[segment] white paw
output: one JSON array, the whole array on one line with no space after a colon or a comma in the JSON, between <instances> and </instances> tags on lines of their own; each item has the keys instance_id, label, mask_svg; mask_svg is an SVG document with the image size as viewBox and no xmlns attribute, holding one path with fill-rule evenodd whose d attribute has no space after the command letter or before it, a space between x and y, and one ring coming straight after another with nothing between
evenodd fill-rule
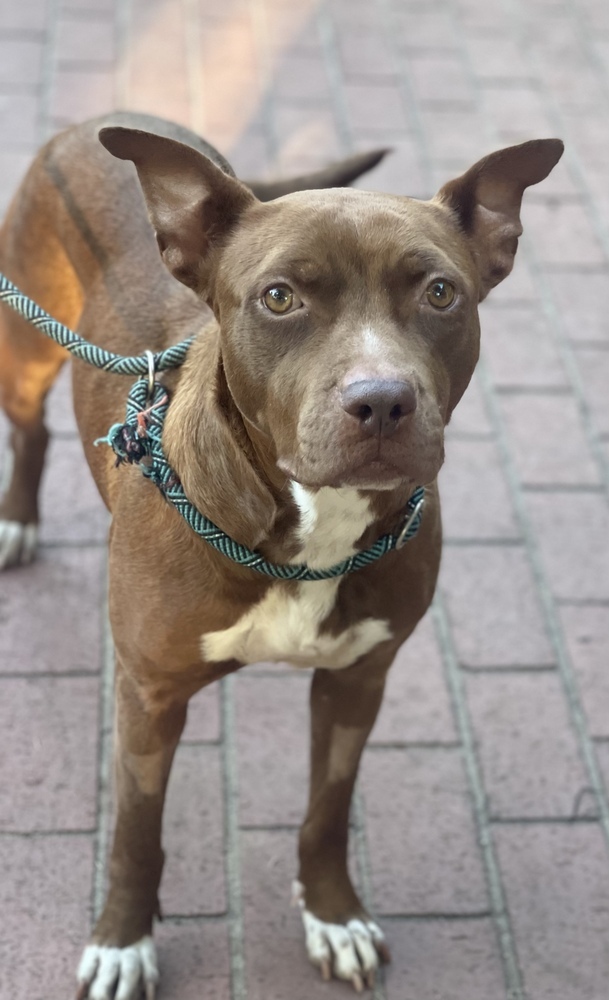
<instances>
[{"instance_id":1,"label":"white paw","mask_svg":"<svg viewBox=\"0 0 609 1000\"><path fill-rule=\"evenodd\" d=\"M16 565L24 565L30 563L33 559L36 551L38 538L38 525L34 523L24 524L14 521L0 519L0 571Z\"/></svg>"},{"instance_id":2,"label":"white paw","mask_svg":"<svg viewBox=\"0 0 609 1000\"><path fill-rule=\"evenodd\" d=\"M77 971L78 987L77 1000L126 1000L136 1000L144 988L146 1000L154 1000L159 977L155 944L150 936L145 936L139 941L125 948L111 947L90 944L85 949Z\"/></svg>"},{"instance_id":3,"label":"white paw","mask_svg":"<svg viewBox=\"0 0 609 1000\"><path fill-rule=\"evenodd\" d=\"M309 960L320 969L324 980L329 980L333 974L338 978L351 982L358 993L362 992L365 984L372 989L381 958L385 961L389 961L389 953L382 930L375 922L369 919L352 919L344 925L323 922L306 909L304 901L304 890L301 883L294 882L294 900L300 908L305 932L305 943Z\"/></svg>"}]
</instances>

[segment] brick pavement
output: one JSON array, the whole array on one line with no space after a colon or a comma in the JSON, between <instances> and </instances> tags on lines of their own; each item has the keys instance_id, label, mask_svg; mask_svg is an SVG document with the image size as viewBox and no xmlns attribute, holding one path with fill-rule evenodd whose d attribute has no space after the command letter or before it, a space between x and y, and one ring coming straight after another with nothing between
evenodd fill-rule
<instances>
[{"instance_id":1,"label":"brick pavement","mask_svg":"<svg viewBox=\"0 0 609 1000\"><path fill-rule=\"evenodd\" d=\"M294 171L357 148L389 144L396 151L364 184L424 197L491 148L533 137L561 135L568 151L549 181L526 195L524 239L514 273L483 308L484 348L479 370L452 423L442 484L447 538L441 588L431 613L398 659L383 711L366 754L353 814L352 860L362 892L385 925L396 960L374 993L378 1000L604 1000L609 976L609 320L609 7L605 0L107 0L0 0L0 199L3 208L38 143L61 126L119 105L173 117L202 131L246 175ZM68 380L64 377L50 404L54 459L44 482L44 543L38 564L0 579L0 999L57 1000L71 995L74 964L102 895L110 821L111 649L104 614L106 519L85 470L68 405ZM206 691L195 701L172 779L166 825L168 864L161 895L166 918L159 930L164 1000L311 1000L347 995L346 986L321 984L304 958L298 915L287 907L297 828L305 797L307 684L304 675L262 666Z\"/></svg>"}]
</instances>

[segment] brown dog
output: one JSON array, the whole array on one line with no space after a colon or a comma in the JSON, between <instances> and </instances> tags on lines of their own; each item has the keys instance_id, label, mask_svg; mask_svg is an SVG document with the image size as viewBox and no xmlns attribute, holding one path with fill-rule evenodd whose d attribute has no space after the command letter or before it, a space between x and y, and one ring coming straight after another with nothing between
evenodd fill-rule
<instances>
[{"instance_id":1,"label":"brown dog","mask_svg":"<svg viewBox=\"0 0 609 1000\"><path fill-rule=\"evenodd\" d=\"M236 564L201 541L137 468L116 469L111 449L92 447L122 415L131 380L74 363L76 415L92 474L113 517L110 538L110 613L116 650L117 816L107 901L79 968L80 997L126 1000L143 986L151 999L158 976L152 934L163 861L160 834L166 784L191 695L213 680L257 660L286 660L315 669L311 691L312 767L309 807L300 834L298 887L309 956L322 970L363 987L387 952L382 932L363 909L347 871L348 814L360 755L381 703L386 674L398 649L430 606L438 570L442 537L436 477L443 460L443 432L474 371L479 351L478 302L510 272L521 230L519 211L524 188L545 178L563 152L559 140L537 140L489 155L428 202L343 189L293 191L347 182L372 163L361 159L282 188L244 186L217 153L188 131L137 116L113 116L97 142L100 121L67 131L40 153L10 208L1 236L0 268L47 310L97 344L126 355L158 350L197 331L185 365L161 378L171 400L163 434L163 449L193 504L232 537L276 563L328 567L398 529L414 488L426 486L426 505L419 534L406 545L359 572L324 581L278 582ZM38 487L47 439L43 418L44 398L65 358L65 352L4 308L0 330L0 388L4 408L12 423L13 477L0 509L0 561L6 565L30 559L35 545Z\"/></svg>"}]
</instances>

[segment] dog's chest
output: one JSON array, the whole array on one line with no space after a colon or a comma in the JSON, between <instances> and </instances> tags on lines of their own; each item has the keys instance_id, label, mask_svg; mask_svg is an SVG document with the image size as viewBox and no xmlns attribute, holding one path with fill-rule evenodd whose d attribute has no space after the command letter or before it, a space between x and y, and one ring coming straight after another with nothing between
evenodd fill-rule
<instances>
[{"instance_id":1,"label":"dog's chest","mask_svg":"<svg viewBox=\"0 0 609 1000\"><path fill-rule=\"evenodd\" d=\"M340 583L338 579L304 582L290 586L283 583L272 584L262 600L228 629L203 634L202 651L206 660L216 662L234 658L244 663L264 661L288 661L298 666L315 666L338 669L349 665L391 635L388 623L382 619L364 618L336 635L320 632L320 627L334 607ZM372 519L368 503L356 490L323 488L314 493L293 483L293 492L301 514L299 533L303 548L292 561L296 563L306 562L311 568L327 567L353 554L355 543Z\"/></svg>"}]
</instances>

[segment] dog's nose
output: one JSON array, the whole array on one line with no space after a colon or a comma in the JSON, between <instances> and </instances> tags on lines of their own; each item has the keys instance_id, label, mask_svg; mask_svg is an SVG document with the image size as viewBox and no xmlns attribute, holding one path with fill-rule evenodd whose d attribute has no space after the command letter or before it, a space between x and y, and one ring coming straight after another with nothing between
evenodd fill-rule
<instances>
[{"instance_id":1,"label":"dog's nose","mask_svg":"<svg viewBox=\"0 0 609 1000\"><path fill-rule=\"evenodd\" d=\"M359 419L362 429L372 436L390 436L397 428L402 418L414 412L417 402L415 389L410 382L405 381L377 379L355 381L345 386L341 392L341 402L344 410L350 415Z\"/></svg>"}]
</instances>

